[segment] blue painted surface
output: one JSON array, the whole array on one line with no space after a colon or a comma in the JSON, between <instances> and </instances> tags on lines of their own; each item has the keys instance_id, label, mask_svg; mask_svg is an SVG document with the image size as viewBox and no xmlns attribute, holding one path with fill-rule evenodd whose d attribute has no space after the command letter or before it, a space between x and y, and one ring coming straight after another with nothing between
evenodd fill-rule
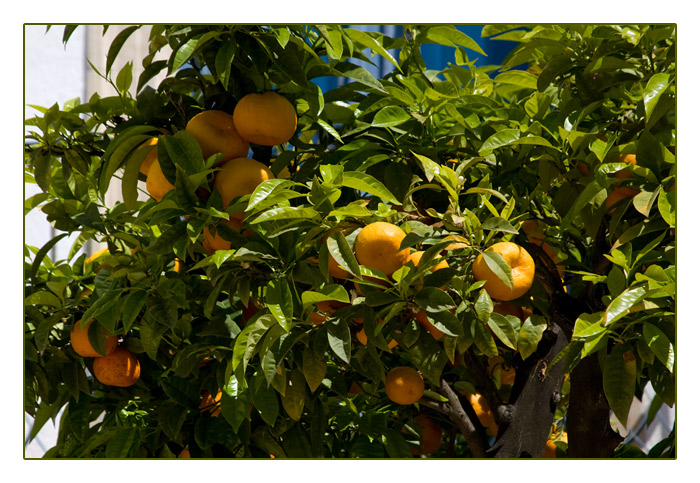
<instances>
[{"instance_id":1,"label":"blue painted surface","mask_svg":"<svg viewBox=\"0 0 700 483\"><path fill-rule=\"evenodd\" d=\"M506 56L517 44L516 42L494 40L490 38L481 38L482 25L456 25L457 29L469 36L478 44L486 54L486 56L467 49L467 55L470 61L475 61L475 66L497 65L501 64ZM451 63L455 64L455 48L436 44L422 44L421 49L421 55L426 64L427 70L441 70L445 68ZM359 61L352 61L366 68L375 78L381 78L395 68L390 62L379 55L370 57L374 65ZM401 25L350 25L355 29L365 31L379 31L390 37L398 37L403 35ZM312 80L325 92L349 82L347 78L333 77L323 77ZM389 51L396 59L398 55L397 50Z\"/></svg>"}]
</instances>

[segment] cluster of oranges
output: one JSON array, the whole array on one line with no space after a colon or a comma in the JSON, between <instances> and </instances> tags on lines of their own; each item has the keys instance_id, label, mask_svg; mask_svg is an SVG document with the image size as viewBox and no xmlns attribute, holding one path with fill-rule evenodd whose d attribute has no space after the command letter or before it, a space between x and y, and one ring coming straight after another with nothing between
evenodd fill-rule
<instances>
[{"instance_id":1,"label":"cluster of oranges","mask_svg":"<svg viewBox=\"0 0 700 483\"><path fill-rule=\"evenodd\" d=\"M224 154L216 166L217 172L214 177L213 186L221 197L224 211L237 197L252 194L259 184L275 177L268 166L248 156L250 145L275 146L283 144L291 139L297 128L296 108L283 96L271 90L261 94L253 93L245 95L236 105L232 114L219 110L205 110L192 117L184 128L198 141L205 159L216 154ZM146 177L146 188L151 197L159 201L176 187L165 177L157 158L157 148L158 138L151 138L142 147L150 150L139 169ZM217 231L215 226L205 227L203 246L209 253L230 248L230 243ZM240 233L245 213L237 212L229 215L228 219L221 221L229 228Z\"/></svg>"},{"instance_id":2,"label":"cluster of oranges","mask_svg":"<svg viewBox=\"0 0 700 483\"><path fill-rule=\"evenodd\" d=\"M136 383L140 377L140 364L135 354L124 347L118 345L118 336L114 335L109 336L106 329L103 330L103 336L105 352L101 354L94 348L89 339L89 329L95 320L91 320L83 325L80 320L74 324L70 334L71 346L76 353L83 357L93 358L93 372L97 380L106 386L129 387Z\"/></svg>"}]
</instances>

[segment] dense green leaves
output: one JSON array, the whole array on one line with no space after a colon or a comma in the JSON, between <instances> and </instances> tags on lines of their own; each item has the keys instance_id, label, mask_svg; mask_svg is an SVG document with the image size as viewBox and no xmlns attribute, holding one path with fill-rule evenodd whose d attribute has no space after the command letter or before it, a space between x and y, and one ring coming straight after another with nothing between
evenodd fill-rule
<instances>
[{"instance_id":1,"label":"dense green leaves","mask_svg":"<svg viewBox=\"0 0 700 483\"><path fill-rule=\"evenodd\" d=\"M604 397L595 400L625 423L633 400L650 384L656 393L653 408L676 404L676 117L675 27L667 25L487 25L481 34L516 43L501 66L480 67L481 45L453 25L404 25L393 35L334 25L166 25L123 27L108 50L105 74L115 93L37 109L25 151L25 180L41 190L24 201L24 214L42 212L58 234L42 247L25 246L25 407L40 426L67 405L53 457L174 457L186 446L194 457L260 458L277 457L409 457L420 433L412 422L419 411L435 418L448 435L435 456L470 457L476 437L460 430L446 387L484 391L493 402L551 405L551 400L525 401L527 385L548 377L559 360L569 373L586 357L596 357L602 370ZM251 145L250 154L279 176L253 186L226 207L214 182L223 154L204 159L198 140L185 127L194 114L211 108L231 113L244 94L275 90L293 103L298 116L295 134L282 146ZM106 328L140 359L141 380L129 388L108 387L93 378L91 362L70 349L71 326L95 318L89 339L102 351L100 331ZM500 282L513 286L511 266L487 247L501 240L523 245L536 261L536 275L529 293L507 304L494 299L470 269L479 253ZM419 261L384 274L354 252L359 229L377 220L395 224L406 234L400 248L424 252ZM567 415L574 378L555 388L561 395L552 419L516 421L497 439L519 431L518 444L530 444L528 435L587 423ZM420 370L427 388L419 403L402 407L386 398L385 373L399 364ZM159 202L149 196L141 165L146 156L142 143L156 136L158 161L174 189ZM148 52L113 71L117 54L137 29L149 29ZM425 70L426 44L445 46L455 57L441 69ZM107 244L110 253L90 265L79 253L88 240ZM570 344L550 361L543 356L555 333L573 331ZM496 355L517 372L520 386L512 386L491 367ZM221 388L220 414L199 408L202 395ZM54 260L54 247L73 234L68 259ZM372 246L382 259L395 256L396 246ZM391 69L380 79L374 73L378 61ZM620 153L636 154L636 165L623 163ZM524 232L525 220L536 221L538 232ZM665 442L652 453L668 456L671 446ZM136 83L133 79L136 62L145 68ZM157 88L145 84L166 73ZM63 36L68 41L75 26L67 26ZM638 454L622 446L617 455Z\"/></svg>"}]
</instances>

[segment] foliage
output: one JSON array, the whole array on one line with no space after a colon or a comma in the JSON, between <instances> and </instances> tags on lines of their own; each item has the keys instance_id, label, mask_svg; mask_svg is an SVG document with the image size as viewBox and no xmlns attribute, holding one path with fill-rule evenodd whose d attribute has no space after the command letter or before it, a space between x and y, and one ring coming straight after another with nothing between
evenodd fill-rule
<instances>
[{"instance_id":1,"label":"foliage","mask_svg":"<svg viewBox=\"0 0 700 483\"><path fill-rule=\"evenodd\" d=\"M115 94L38 109L25 148L25 179L42 190L24 201L25 213L39 208L60 234L42 247L25 246L25 411L36 418L34 433L63 407L58 442L47 457L174 457L186 446L194 457L409 457L417 438L415 416L425 412L445 429L445 442L435 457L476 457L474 438L494 444L480 429L475 437L455 422L456 396L476 427L481 428L461 392L484 389L493 408L515 402L527 378L525 362L542 356L537 349L556 325L567 331L569 343L551 362L569 374L585 358L598 358L607 405L625 423L632 399L651 383L657 395L653 407L675 404L676 351L675 26L594 25L486 26L481 35L519 42L501 65L475 66L479 44L450 25L405 26L399 38L332 25L161 25L127 28L113 41L104 66L93 66L115 87ZM230 112L243 94L272 90L284 95L298 107L298 133L286 146L252 146L252 156L279 174L287 167L292 176L266 181L226 209L211 187L219 155L204 160L196 140L184 129L187 120L207 108ZM495 241L514 241L527 248L536 260L537 276L529 293L513 302L534 311L525 321L493 313L493 302L469 269L476 256ZM90 361L70 349L69 330L78 321L93 318L140 358L141 378L132 388L105 387L93 378ZM409 263L389 277L359 265L351 250L358 229L375 220L398 224L407 234L402 246L426 251L417 267ZM398 407L386 398L383 380L389 369L403 364L420 369L428 389L419 404ZM156 151L164 173L176 188L158 202L147 197L139 167L144 155L136 148L155 135L163 135ZM219 233L232 241L231 249L208 254L202 247L202 229L245 208L247 236L222 228ZM115 71L111 68L124 41L138 28L150 30L149 54ZM567 271L561 280L552 261L518 229L523 220L536 218L545 224L543 233ZM426 70L419 47L431 43L454 47L454 61L439 71ZM513 388L483 374L488 358L499 354L519 371ZM567 416L569 381L567 377L553 419L530 422L546 429L578 424ZM308 321L317 301L351 302L318 326ZM201 393L223 389L220 418L199 410ZM89 239L108 243L110 253L88 265L79 250ZM619 182L640 192L608 212L604 201ZM66 260L50 260L49 248L69 234L78 235ZM396 67L382 79L372 76L366 66L381 56ZM436 340L414 320L420 308L445 336ZM327 264L331 256L352 275L346 280L330 278ZM467 247L446 252L444 238L450 234L462 236ZM345 81L324 93L316 81L330 75ZM123 201L107 206L105 194L119 185ZM636 153L636 167L619 162L620 153ZM366 280L369 275L392 283L382 291ZM146 83L162 71L168 75L155 90ZM254 302L263 308L245 321L242 313ZM358 344L354 334L364 327L369 343ZM610 175L625 168L633 175L623 181ZM451 268L429 271L443 257ZM134 63L143 64L144 73L133 79ZM353 381L363 389L359 394L348 393ZM667 447L649 456L672 456ZM184 271L174 271L176 258L184 262ZM168 60L154 60L167 47ZM389 351L390 337L400 345Z\"/></svg>"}]
</instances>

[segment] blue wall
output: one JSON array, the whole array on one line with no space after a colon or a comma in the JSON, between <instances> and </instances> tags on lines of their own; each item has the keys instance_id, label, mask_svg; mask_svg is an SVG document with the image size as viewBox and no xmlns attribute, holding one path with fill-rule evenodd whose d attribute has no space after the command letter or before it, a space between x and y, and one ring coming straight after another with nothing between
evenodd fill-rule
<instances>
[{"instance_id":1,"label":"blue wall","mask_svg":"<svg viewBox=\"0 0 700 483\"><path fill-rule=\"evenodd\" d=\"M469 50L467 52L470 60L475 60L475 66L494 65L499 65L517 43L508 41L500 41L481 37L482 25L456 25L457 29L469 36L478 44L487 55L485 56ZM421 48L421 54L428 70L441 70L451 63L455 63L455 48L434 44L423 44ZM381 78L395 68L390 62L379 55L375 55L370 58L375 66L362 62L361 65L377 78ZM402 35L402 27L398 25L354 25L350 27L364 31L379 31L391 37L398 37ZM324 92L349 82L348 78L324 77L313 80ZM391 55L397 56L398 52L392 50Z\"/></svg>"}]
</instances>

